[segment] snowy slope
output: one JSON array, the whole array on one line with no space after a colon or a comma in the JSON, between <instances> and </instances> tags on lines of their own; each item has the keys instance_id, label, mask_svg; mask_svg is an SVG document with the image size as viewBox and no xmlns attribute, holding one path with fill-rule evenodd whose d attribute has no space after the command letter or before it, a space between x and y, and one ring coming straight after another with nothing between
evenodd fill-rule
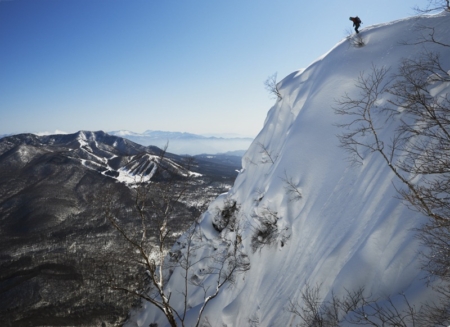
<instances>
[{"instance_id":1,"label":"snowy slope","mask_svg":"<svg viewBox=\"0 0 450 327\"><path fill-rule=\"evenodd\" d=\"M213 326L248 326L250 320L259 322L259 326L294 326L299 321L286 310L290 299L300 301L300 295L306 284L313 286L321 284L324 297L332 291L339 294L346 289L365 288L366 293L376 296L395 295L404 291L410 300L417 303L427 297L428 291L423 284L417 253L421 248L411 229L419 226L426 220L420 214L410 211L398 200L393 186L394 176L379 155L367 153L362 166L349 166L347 155L340 146L336 136L341 131L334 125L345 122L345 117L335 115L332 108L345 92L356 97L359 91L353 86L361 71L369 72L372 65L390 67L394 72L401 59L417 55L425 45L407 46L400 43L415 41L420 34L415 27L421 24L435 27L438 34L446 36L446 42L450 43L450 12L437 15L406 19L363 29L361 34L366 44L360 48L352 47L345 38L329 52L305 69L292 73L279 83L282 97L270 110L263 128L243 158L243 168L230 192L216 199L203 216L201 224L205 239L219 245L221 235L211 227L218 208L223 207L226 200L232 199L240 205L239 222L243 229L243 248L250 258L251 268L245 275L238 278L236 285L226 289L209 304L204 314ZM268 210L277 212L279 230L285 231L285 244L278 243L253 252L250 243L256 222L255 215L261 215ZM154 308L147 304L140 311L133 313L129 326L147 326L154 321L160 326L168 325L166 319ZM294 201L286 192L285 178L291 179L297 186L303 197ZM174 273L168 286L175 295L183 281L179 274ZM450 68L450 49L427 44L428 50L445 51L441 57ZM391 123L378 132L384 139L389 139L395 127ZM202 299L196 292L191 299L193 317ZM174 307L181 306L174 294Z\"/></svg>"}]
</instances>

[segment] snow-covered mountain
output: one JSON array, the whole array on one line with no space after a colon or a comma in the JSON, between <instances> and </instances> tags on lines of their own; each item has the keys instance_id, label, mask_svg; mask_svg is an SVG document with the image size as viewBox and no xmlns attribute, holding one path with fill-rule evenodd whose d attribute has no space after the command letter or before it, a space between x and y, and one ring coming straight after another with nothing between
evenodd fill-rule
<instances>
[{"instance_id":1,"label":"snow-covered mountain","mask_svg":"<svg viewBox=\"0 0 450 327\"><path fill-rule=\"evenodd\" d=\"M154 145L162 148L168 143L168 150L173 153L180 154L196 155L199 154L211 154L224 153L232 151L247 150L253 139L248 137L236 137L238 136L228 137L206 136L196 134L181 132L173 132L148 130L142 133L137 133L130 131L120 130L116 131L108 132L108 134L119 136L125 138L142 145Z\"/></svg>"},{"instance_id":2,"label":"snow-covered mountain","mask_svg":"<svg viewBox=\"0 0 450 327\"><path fill-rule=\"evenodd\" d=\"M248 256L252 268L243 275L239 275L234 285L224 289L208 305L203 315L212 326L297 326L300 318L288 311L290 301L302 303L301 294L308 286L321 285L321 295L326 298L333 292L338 295L362 288L374 298L396 297L403 292L412 305L433 298L423 279L418 253L423 249L413 230L421 226L427 218L408 209L398 198L394 185L396 181L393 173L377 153L365 153L362 166L350 166L347 154L340 146L336 135L342 132L336 125L348 123L348 117L336 115L333 108L344 93L357 98L360 91L354 84L361 72L369 72L373 66L390 68L395 74L403 58L412 58L424 50L440 52L442 63L450 73L450 48L416 42L425 31L420 26L432 27L435 34L445 43L450 44L450 12L437 15L409 18L365 28L360 32L365 44L362 48L353 46L351 39L346 38L308 67L287 76L277 85L282 96L269 111L263 128L243 157L243 168L230 191L217 198L203 215L201 221L202 241L206 246L198 256L206 257L215 251L223 250L224 239L236 237L235 233L229 230L217 231L218 212L236 202L237 224L241 229L240 247ZM255 234L262 217L267 214L275 216L279 235L275 243L254 250ZM162 326L169 326L167 320L159 309L145 302L142 308L132 313L128 326L148 326L152 323ZM182 308L183 276L175 271L166 286L172 296L171 303L178 310ZM203 291L191 288L186 325L192 324L203 302ZM380 128L378 134L388 141L397 126L391 123ZM215 275L206 278L206 295L214 291ZM437 86L435 92L450 92L449 83ZM295 187L294 194L289 194L289 183Z\"/></svg>"}]
</instances>

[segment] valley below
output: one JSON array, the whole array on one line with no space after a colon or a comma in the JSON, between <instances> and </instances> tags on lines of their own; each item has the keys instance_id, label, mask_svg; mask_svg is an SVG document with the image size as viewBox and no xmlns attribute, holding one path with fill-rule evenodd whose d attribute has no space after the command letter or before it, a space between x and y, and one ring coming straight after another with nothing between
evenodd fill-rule
<instances>
[{"instance_id":1,"label":"valley below","mask_svg":"<svg viewBox=\"0 0 450 327\"><path fill-rule=\"evenodd\" d=\"M115 257L126 255L121 236L106 218L104 206L109 195L123 208L130 208L130 217L124 218L129 228L140 228L132 218L136 186L147 177L159 185L169 182L166 172L182 174L186 157L165 153L163 161L158 161L161 154L161 149L142 146L127 140L101 132L80 132L75 134L42 136L27 134L11 136L0 139L0 317L4 326L119 326L126 318L131 306L140 305L138 301L119 292L112 292L99 282L100 276L95 267L105 261L112 262ZM189 179L186 196L175 204L177 213L171 218L167 244L172 244L192 223L211 200L231 188L240 166L241 157L221 155L204 155L194 157L189 170L195 177ZM152 169L162 162L167 163L167 170L162 174ZM132 266L125 272L121 266L116 271L126 275L133 275Z\"/></svg>"}]
</instances>

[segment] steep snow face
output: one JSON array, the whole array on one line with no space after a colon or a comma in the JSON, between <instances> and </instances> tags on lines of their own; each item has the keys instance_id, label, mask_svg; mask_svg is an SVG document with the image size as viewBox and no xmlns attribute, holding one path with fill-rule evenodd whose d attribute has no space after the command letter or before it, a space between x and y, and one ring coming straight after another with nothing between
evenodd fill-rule
<instances>
[{"instance_id":1,"label":"steep snow face","mask_svg":"<svg viewBox=\"0 0 450 327\"><path fill-rule=\"evenodd\" d=\"M283 98L270 109L263 128L243 158L243 168L231 190L214 201L203 215L201 225L205 240L218 243L221 237L227 237L211 227L219 209L224 207L226 201L235 200L240 207L238 218L242 230L242 248L249 255L251 268L244 276L240 276L234 286L223 290L218 297L211 301L204 314L212 326L248 326L250 321L258 321L260 326L295 326L300 320L287 311L289 300L298 301L306 285L315 286L320 284L323 296L364 287L366 293L381 297L404 292L412 303L419 302L428 296L428 289L424 286L417 253L422 249L412 229L420 226L426 219L419 214L408 210L396 197L394 175L377 153L366 153L362 166L350 166L345 151L340 147L336 135L341 132L336 125L346 122L345 117L334 114L335 102L346 93L356 98L360 91L354 85L361 72L370 72L372 66L389 67L394 74L402 58L412 58L425 49L440 52L445 66L450 68L450 49L431 44L401 45L416 42L422 32L416 28L422 25L434 27L436 34L445 37L444 42L450 43L450 13L407 19L365 28L360 32L366 46L355 49L346 38L336 45L332 50L305 69L291 74L278 84ZM273 245L253 251L251 243L257 224L255 216L261 216L266 212L276 213L278 229L283 232L279 240ZM133 314L129 326L147 326L154 321L164 327L168 322L155 307L145 304L142 310ZM182 289L183 281L180 274L173 273L168 285L173 295ZM192 317L196 315L203 298L196 293L191 299ZM387 141L396 127L387 123L378 133ZM450 85L436 86L436 92L450 92ZM297 191L291 195L288 191L286 181L290 181ZM181 307L182 303L173 302L175 307Z\"/></svg>"}]
</instances>

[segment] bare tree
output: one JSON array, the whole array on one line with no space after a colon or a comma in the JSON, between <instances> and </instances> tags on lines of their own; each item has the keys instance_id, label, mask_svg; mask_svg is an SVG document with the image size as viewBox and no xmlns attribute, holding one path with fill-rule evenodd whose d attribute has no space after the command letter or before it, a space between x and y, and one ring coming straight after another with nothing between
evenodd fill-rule
<instances>
[{"instance_id":1,"label":"bare tree","mask_svg":"<svg viewBox=\"0 0 450 327\"><path fill-rule=\"evenodd\" d=\"M258 142L258 145L261 149L260 153L262 154L261 163L266 164L264 163L269 163L274 164L277 159L278 159L278 155L277 154L273 154L268 148L267 146L260 142Z\"/></svg>"},{"instance_id":2,"label":"bare tree","mask_svg":"<svg viewBox=\"0 0 450 327\"><path fill-rule=\"evenodd\" d=\"M418 323L419 315L419 311L407 301L406 297L400 294L395 300L391 297L380 299L364 295L364 289L360 288L355 291L345 291L343 296L338 296L332 292L329 300L325 300L320 296L321 286L312 287L306 284L305 290L302 292L300 301L294 301L290 300L288 311L299 317L301 321L298 325L300 327L307 327L311 326L324 327L353 326L398 327L423 326ZM379 304L384 302L384 306Z\"/></svg>"},{"instance_id":3,"label":"bare tree","mask_svg":"<svg viewBox=\"0 0 450 327\"><path fill-rule=\"evenodd\" d=\"M414 10L419 13L426 13L438 10L445 10L450 11L450 0L428 0L426 6L422 7L415 7Z\"/></svg>"},{"instance_id":4,"label":"bare tree","mask_svg":"<svg viewBox=\"0 0 450 327\"><path fill-rule=\"evenodd\" d=\"M338 136L342 147L349 151L351 163L362 163L369 153L378 153L393 172L402 185L398 192L409 207L422 213L431 219L419 231L418 236L429 251L423 251L424 268L431 276L450 282L450 113L450 93L435 91L450 83L449 67L443 65L438 54L426 51L415 58L403 60L398 71L390 76L388 68L374 67L369 74L361 73L356 85L361 94L356 97L344 95L335 109L336 113L348 117L347 122L338 125L346 131ZM450 292L443 292L438 303L433 304L435 315L429 320L446 321L450 318L447 308L450 301ZM397 128L393 136L389 139L380 134L380 127L388 123L397 124ZM425 40L447 48L448 44L440 44L433 34Z\"/></svg>"},{"instance_id":5,"label":"bare tree","mask_svg":"<svg viewBox=\"0 0 450 327\"><path fill-rule=\"evenodd\" d=\"M300 200L303 196L300 189L297 184L294 180L292 176L289 176L287 172L285 170L284 177L280 177L285 185L284 188L289 198L289 201L296 201Z\"/></svg>"},{"instance_id":6,"label":"bare tree","mask_svg":"<svg viewBox=\"0 0 450 327\"><path fill-rule=\"evenodd\" d=\"M385 80L389 70L383 67L379 68L373 66L372 72L368 75L362 72L358 78L355 85L361 92L361 96L357 98L353 98L346 93L341 99L337 101L338 107L334 108L336 114L350 116L348 122L336 125L346 131L338 136L341 146L350 153L349 159L352 164L362 164L367 150L371 153L374 152L379 152L388 163L392 162L393 152L386 153L385 145L383 141L379 138L378 131L382 122L376 120L376 114L385 111L383 108L379 108L376 104L382 94L386 92L389 85Z\"/></svg>"},{"instance_id":7,"label":"bare tree","mask_svg":"<svg viewBox=\"0 0 450 327\"><path fill-rule=\"evenodd\" d=\"M277 73L274 73L274 74L268 77L264 83L266 89L269 93L270 95L279 100L283 99L282 98L282 94L281 96L280 90L278 86L277 79Z\"/></svg>"},{"instance_id":8,"label":"bare tree","mask_svg":"<svg viewBox=\"0 0 450 327\"><path fill-rule=\"evenodd\" d=\"M390 91L395 97L391 103L402 110L404 116L398 129L398 133L401 137L401 149L405 152L404 156L398 163L399 169L413 176L422 176L422 183L408 186L409 191L401 193L406 200L415 208L435 220L445 223L450 219L450 175L449 171L450 165L450 114L450 98L448 93L435 95L430 92L430 85L450 82L450 76L445 68L441 66L439 55L427 52L418 59L405 59L402 63L395 83Z\"/></svg>"},{"instance_id":9,"label":"bare tree","mask_svg":"<svg viewBox=\"0 0 450 327\"><path fill-rule=\"evenodd\" d=\"M179 214L180 202L184 201L188 192L192 175L186 167L176 166L165 158L165 148L156 161L157 171L149 182L144 176L137 176L136 185L132 188L134 203L132 208L121 203L119 195L106 191L101 200L101 213L117 231L121 241L120 246L108 254L102 253L100 257L109 256L94 263L96 276L109 290L120 291L124 294L150 303L164 314L171 326L185 326L189 303L190 294L196 289L204 289L204 300L198 313L198 318L195 326L199 326L205 308L219 293L225 285L233 282L236 275L249 269L248 257L243 253L236 241L227 240L223 251L217 251L212 255L199 256L206 243L202 240L201 226L194 220L187 219ZM176 290L181 296L182 300L172 300L172 292L165 286L174 272L181 274L183 282L182 289ZM192 225L173 248L173 232L180 229L180 224ZM215 289L210 291L205 282L211 283L211 279L216 281ZM196 272L200 263L208 268L202 269L201 273ZM240 235L236 230L235 239Z\"/></svg>"},{"instance_id":10,"label":"bare tree","mask_svg":"<svg viewBox=\"0 0 450 327\"><path fill-rule=\"evenodd\" d=\"M365 43L362 37L359 33L354 33L352 29L347 29L345 32L347 36L346 37L347 40L349 40L351 46L355 47L356 48L362 47L366 44Z\"/></svg>"},{"instance_id":11,"label":"bare tree","mask_svg":"<svg viewBox=\"0 0 450 327\"><path fill-rule=\"evenodd\" d=\"M442 46L446 47L450 47L450 44L448 44L443 41L444 37L445 36L439 35L437 35L435 27L419 24L415 27L420 33L420 35L417 40L413 41L405 42L401 42L401 44L406 45L419 45L423 44L424 45L432 43Z\"/></svg>"},{"instance_id":12,"label":"bare tree","mask_svg":"<svg viewBox=\"0 0 450 327\"><path fill-rule=\"evenodd\" d=\"M430 93L429 88L430 83L447 82L450 77L444 68L440 66L438 56L428 53L427 56L417 60L404 60L396 76L396 83L386 82L387 69L374 67L370 75L361 74L356 85L361 91L361 98L352 98L346 95L339 101L339 107L335 110L337 114L352 116L352 120L339 126L349 131L339 135L340 144L351 154L351 161L361 163L364 157L364 150L378 152L407 189L399 191L407 202L417 210L434 219L443 222L447 221L450 215L449 199L448 194L450 158L448 150L450 143L450 100L447 94L435 96ZM378 132L381 124L401 115L400 123L394 136L387 145ZM394 95L394 99L388 101L386 105L379 106L378 101L387 94ZM419 184L411 181L419 175L422 179ZM384 113L386 118L379 119Z\"/></svg>"}]
</instances>

